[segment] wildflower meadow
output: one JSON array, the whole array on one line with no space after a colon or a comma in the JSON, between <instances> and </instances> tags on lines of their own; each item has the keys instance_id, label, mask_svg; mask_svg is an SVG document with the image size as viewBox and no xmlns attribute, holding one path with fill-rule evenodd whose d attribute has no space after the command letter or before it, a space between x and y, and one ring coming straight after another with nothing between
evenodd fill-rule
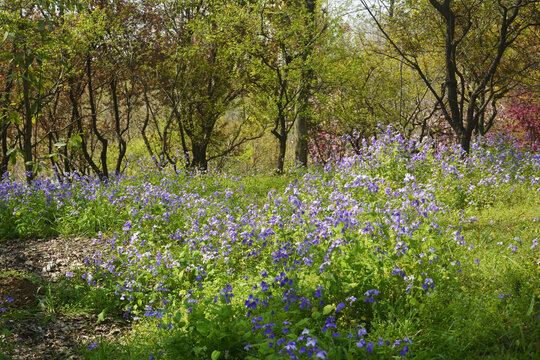
<instances>
[{"instance_id":1,"label":"wildflower meadow","mask_svg":"<svg viewBox=\"0 0 540 360\"><path fill-rule=\"evenodd\" d=\"M540 247L540 153L525 150L497 137L475 139L467 156L458 146L408 140L390 128L375 140L364 142L357 153L337 163L291 171L279 177L261 172L190 173L159 170L142 162L131 165L136 172L103 180L72 174L61 183L52 177L38 177L30 184L6 178L0 182L0 239L20 239L61 236L79 236L93 239L94 254L60 278L50 290L51 316L85 313L101 321L123 319L129 322L129 332L113 340L96 338L75 348L72 354L84 359L488 359L540 359ZM10 302L12 293L0 294L0 324L22 315ZM8 348L0 341L0 353Z\"/></svg>"}]
</instances>

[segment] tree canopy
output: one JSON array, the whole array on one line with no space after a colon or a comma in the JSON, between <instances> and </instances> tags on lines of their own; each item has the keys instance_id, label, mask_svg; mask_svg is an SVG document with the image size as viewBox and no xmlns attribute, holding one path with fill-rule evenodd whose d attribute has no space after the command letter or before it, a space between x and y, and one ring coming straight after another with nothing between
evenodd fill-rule
<instances>
[{"instance_id":1,"label":"tree canopy","mask_svg":"<svg viewBox=\"0 0 540 360\"><path fill-rule=\"evenodd\" d=\"M0 173L25 172L29 180L43 169L53 169L60 177L73 171L105 177L124 171L131 156L151 156L156 166L205 170L261 150L269 160L264 164L283 172L290 155L289 166L307 166L309 156L320 161L331 157L321 155L328 149L338 153L348 146L354 151L364 138L376 135L380 124L389 124L411 136L453 139L467 152L473 135L483 135L511 121L524 122L523 131L534 132L537 119L518 115L523 107L518 99L537 99L540 2L532 0L455 1L449 0L382 0L374 3L362 0L359 8L330 7L326 2L311 0L274 1L174 0L0 0Z\"/></svg>"}]
</instances>

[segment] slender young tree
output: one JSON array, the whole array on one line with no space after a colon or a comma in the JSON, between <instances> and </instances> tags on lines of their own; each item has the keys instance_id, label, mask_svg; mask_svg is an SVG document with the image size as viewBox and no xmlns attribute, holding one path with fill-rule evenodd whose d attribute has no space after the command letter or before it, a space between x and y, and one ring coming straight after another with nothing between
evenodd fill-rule
<instances>
[{"instance_id":1,"label":"slender young tree","mask_svg":"<svg viewBox=\"0 0 540 360\"><path fill-rule=\"evenodd\" d=\"M171 132L177 127L182 146L182 150L187 167L205 171L208 166L208 149L212 139L216 123L229 107L243 92L244 63L245 58L240 51L238 34L242 33L242 26L236 17L241 5L237 2L200 0L196 1L176 0L163 2L163 17L167 34L161 56L165 59L157 69L163 98L166 104L171 110L171 119L164 124L162 149L166 151ZM186 136L189 140L191 156L188 155L188 143ZM175 163L173 159L169 157L170 162Z\"/></svg>"},{"instance_id":2,"label":"slender young tree","mask_svg":"<svg viewBox=\"0 0 540 360\"><path fill-rule=\"evenodd\" d=\"M316 44L317 24L316 20L317 0L304 0L303 5L305 9L304 14L305 27L307 34L303 52L301 57L303 64L300 82L301 89L298 98L298 115L295 128L296 135L295 144L295 161L297 166L306 167L308 162L308 125L310 118L310 96L314 74L313 66L310 64Z\"/></svg>"},{"instance_id":3,"label":"slender young tree","mask_svg":"<svg viewBox=\"0 0 540 360\"><path fill-rule=\"evenodd\" d=\"M0 130L2 146L2 171L6 172L5 161L7 156L13 154L14 148L7 149L7 134L12 126L16 129L16 141L23 157L27 181L32 180L41 166L38 160L38 144L43 140L38 130L38 124L48 103L53 101L59 87L62 83L62 66L56 71L51 71L54 59L51 53L56 44L61 38L54 36L58 24L58 20L74 3L66 0L46 1L37 0L31 1L17 1L5 0L0 3L1 7L0 18L4 32L3 44L9 51L2 51L3 58L1 62L2 72L6 72L4 91L2 97L4 104ZM11 91L15 92L13 97Z\"/></svg>"},{"instance_id":4,"label":"slender young tree","mask_svg":"<svg viewBox=\"0 0 540 360\"><path fill-rule=\"evenodd\" d=\"M250 24L247 44L251 60L250 80L253 87L252 95L257 97L266 104L273 127L271 131L278 141L279 145L276 168L278 173L282 173L284 169L286 151L290 132L297 122L298 146L295 156L300 166L307 164L307 125L310 114L309 104L312 80L314 76L311 59L314 50L325 33L326 27L323 17L316 19L315 1L287 1L259 2L250 5L246 21Z\"/></svg>"}]
</instances>

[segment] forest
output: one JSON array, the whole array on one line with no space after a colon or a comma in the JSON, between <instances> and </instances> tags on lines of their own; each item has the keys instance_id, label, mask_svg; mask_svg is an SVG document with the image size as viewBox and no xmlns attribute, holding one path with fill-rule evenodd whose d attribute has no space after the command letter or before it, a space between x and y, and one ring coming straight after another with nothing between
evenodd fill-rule
<instances>
[{"instance_id":1,"label":"forest","mask_svg":"<svg viewBox=\"0 0 540 360\"><path fill-rule=\"evenodd\" d=\"M162 0L134 1L2 0L0 20L0 105L1 133L0 174L17 173L30 179L42 172L52 171L59 177L74 172L102 177L124 173L129 162L144 157L152 158L157 166L203 170L228 168L238 159L251 167L275 169L280 174L287 167L307 166L309 162L324 163L343 157L345 150L357 150L362 140L376 135L382 125L390 124L405 135L459 143L467 153L473 136L499 131L513 133L527 144L537 146L539 133L538 116L538 86L539 6L537 1L384 1L347 4L310 1L200 1Z\"/></svg>"},{"instance_id":2,"label":"forest","mask_svg":"<svg viewBox=\"0 0 540 360\"><path fill-rule=\"evenodd\" d=\"M540 1L532 0L85 0L0 0L0 360L126 359L218 360L231 359L540 359L540 86Z\"/></svg>"}]
</instances>

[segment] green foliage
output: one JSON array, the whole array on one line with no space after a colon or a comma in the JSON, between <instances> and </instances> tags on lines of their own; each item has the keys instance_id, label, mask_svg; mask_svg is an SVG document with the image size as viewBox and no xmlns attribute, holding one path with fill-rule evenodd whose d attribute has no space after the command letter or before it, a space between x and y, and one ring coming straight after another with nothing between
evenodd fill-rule
<instances>
[{"instance_id":1,"label":"green foliage","mask_svg":"<svg viewBox=\"0 0 540 360\"><path fill-rule=\"evenodd\" d=\"M188 359L216 359L223 358L236 359L245 358L247 354L243 348L246 340L251 336L249 330L250 324L249 319L238 320L234 319L239 309L233 310L232 305L221 304L217 305L209 298L205 303L195 306L189 314L188 318L184 320L181 312L176 313L173 324L176 330L173 336L165 341L166 354L167 358Z\"/></svg>"}]
</instances>

